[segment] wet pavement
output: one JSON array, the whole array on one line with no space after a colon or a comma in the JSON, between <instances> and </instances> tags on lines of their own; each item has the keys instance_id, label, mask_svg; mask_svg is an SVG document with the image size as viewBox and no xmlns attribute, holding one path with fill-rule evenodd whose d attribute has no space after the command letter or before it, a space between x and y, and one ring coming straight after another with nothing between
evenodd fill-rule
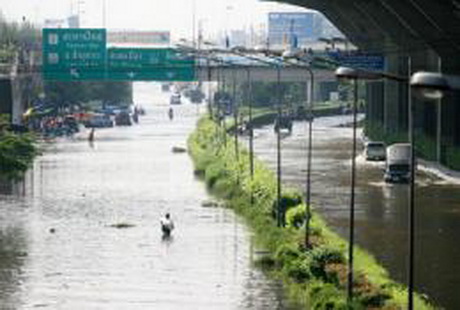
<instances>
[{"instance_id":1,"label":"wet pavement","mask_svg":"<svg viewBox=\"0 0 460 310\"><path fill-rule=\"evenodd\" d=\"M232 309L293 309L285 300L279 283L269 280L259 271L251 266L251 242L248 230L231 210L201 207L202 202L209 199L203 183L194 178L192 163L187 154L172 154L172 146L185 146L187 136L195 126L197 111L195 106L189 104L175 107L175 118L171 122L167 117L169 95L159 93L159 84L136 84L136 103L142 103L148 114L142 117L139 125L96 130L94 144L90 146L84 134L74 139L63 139L56 143L48 145L47 150L36 162L24 185L2 187L0 221L0 309ZM170 212L176 225L171 239L161 238L159 219L166 212ZM126 224L127 228L115 228L115 224Z\"/></svg>"},{"instance_id":2,"label":"wet pavement","mask_svg":"<svg viewBox=\"0 0 460 310\"><path fill-rule=\"evenodd\" d=\"M415 280L418 291L425 293L439 305L447 309L460 309L460 296L458 288L460 284L460 250L458 238L460 234L460 185L455 185L429 174L419 171L416 180L416 251ZM356 214L355 237L359 245L368 250L389 270L392 277L405 284L407 269L408 186L403 184L390 185L383 181L383 163L368 163L360 155L357 159ZM351 121L350 117L327 117L315 119L312 170L312 200L315 209L319 211L331 226L345 238L348 238L348 232L352 129L338 126ZM294 185L305 191L306 169L306 123L295 122L292 135L283 135L282 146L282 181ZM268 126L255 131L255 153L274 168L276 164L276 141L272 126Z\"/></svg>"}]
</instances>

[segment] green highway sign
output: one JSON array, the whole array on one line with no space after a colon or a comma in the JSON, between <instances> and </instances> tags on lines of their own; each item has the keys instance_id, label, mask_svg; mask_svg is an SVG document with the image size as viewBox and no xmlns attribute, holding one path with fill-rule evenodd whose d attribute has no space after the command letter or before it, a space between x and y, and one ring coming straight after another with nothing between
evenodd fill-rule
<instances>
[{"instance_id":1,"label":"green highway sign","mask_svg":"<svg viewBox=\"0 0 460 310\"><path fill-rule=\"evenodd\" d=\"M56 29L48 28L43 30L43 75L45 79L52 80L97 80L105 78L106 56L106 29L75 29L71 28L67 29Z\"/></svg>"},{"instance_id":2,"label":"green highway sign","mask_svg":"<svg viewBox=\"0 0 460 310\"><path fill-rule=\"evenodd\" d=\"M106 42L107 34L105 29L54 29L48 28L43 30L43 77L47 80L60 80L64 81L83 80L119 80L134 81L138 80L149 81L190 81L195 79L195 62L193 58L175 49L169 48L106 48Z\"/></svg>"},{"instance_id":3,"label":"green highway sign","mask_svg":"<svg viewBox=\"0 0 460 310\"><path fill-rule=\"evenodd\" d=\"M109 48L107 55L108 62L107 65L107 78L111 80L142 80L147 81L151 80L160 81L190 81L195 79L195 62L193 58L177 50L169 48L153 49L155 48Z\"/></svg>"}]
</instances>

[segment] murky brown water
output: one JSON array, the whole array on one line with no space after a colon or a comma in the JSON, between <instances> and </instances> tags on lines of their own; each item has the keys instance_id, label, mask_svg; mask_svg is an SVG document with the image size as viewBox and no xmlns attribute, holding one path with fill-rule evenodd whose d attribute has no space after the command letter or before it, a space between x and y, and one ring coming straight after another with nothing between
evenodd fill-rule
<instances>
[{"instance_id":1,"label":"murky brown water","mask_svg":"<svg viewBox=\"0 0 460 310\"><path fill-rule=\"evenodd\" d=\"M168 96L160 94L145 83L137 94L148 113L137 126L97 130L94 146L90 146L85 138L61 141L48 147L48 151L38 159L25 185L5 187L0 195L0 309L236 309L291 309L284 298L280 284L269 280L259 271L251 267L251 244L248 230L231 210L201 207L201 202L209 198L202 183L194 178L192 164L187 154L172 154L171 147L178 145L183 146L196 121L196 107L189 105L177 107L174 121L167 120ZM159 218L167 211L171 212L177 228L170 240L161 240ZM110 226L119 223L135 225L131 228L119 229Z\"/></svg>"},{"instance_id":2,"label":"murky brown water","mask_svg":"<svg viewBox=\"0 0 460 310\"><path fill-rule=\"evenodd\" d=\"M447 309L460 309L460 248L458 238L460 234L460 186L449 184L426 174L418 173L416 181L416 286L419 291L427 294L439 305ZM390 272L393 278L401 282L406 282L408 209L408 185L388 185L383 182L383 164L368 163L360 157L357 166L356 211L356 239L358 244L372 252ZM312 200L314 206L343 237L348 238L348 230L350 183L351 129L335 127L348 119L337 118L317 118L314 123L314 140L312 178ZM284 138L282 155L283 181L304 188L306 177L306 123L295 123L293 134ZM276 163L276 147L273 129L269 126L256 131L255 149L257 154L274 167Z\"/></svg>"}]
</instances>

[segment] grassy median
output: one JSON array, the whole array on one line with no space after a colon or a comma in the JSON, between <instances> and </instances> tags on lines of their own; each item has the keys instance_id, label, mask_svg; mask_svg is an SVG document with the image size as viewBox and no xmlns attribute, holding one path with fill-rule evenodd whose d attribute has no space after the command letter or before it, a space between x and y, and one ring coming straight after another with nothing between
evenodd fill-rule
<instances>
[{"instance_id":1,"label":"grassy median","mask_svg":"<svg viewBox=\"0 0 460 310\"><path fill-rule=\"evenodd\" d=\"M290 296L308 309L406 309L407 291L404 286L391 280L386 270L378 264L372 256L361 249L357 248L355 254L355 267L354 298L352 302L348 302L346 293L347 281L347 242L329 229L319 215L313 212L311 219L311 247L306 249L304 240L305 230L304 220L306 208L300 192L292 189L284 189L281 202L286 227L277 227L276 216L276 177L262 162L256 160L254 178L251 179L249 171L249 154L244 148L236 155L232 139L228 136L224 139L225 132L209 119L202 119L188 141L190 155L193 159L196 173L203 178L212 193L225 201L227 205L244 217L254 233L258 246L266 250L268 254L260 257L257 263L272 276L282 279ZM431 304L416 295L415 302L415 309L436 309Z\"/></svg>"}]
</instances>

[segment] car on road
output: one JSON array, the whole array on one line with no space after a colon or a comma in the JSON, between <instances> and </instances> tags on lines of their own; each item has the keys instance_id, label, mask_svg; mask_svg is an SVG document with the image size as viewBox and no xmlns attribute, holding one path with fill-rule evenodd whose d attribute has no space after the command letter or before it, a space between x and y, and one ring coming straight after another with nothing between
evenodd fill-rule
<instances>
[{"instance_id":1,"label":"car on road","mask_svg":"<svg viewBox=\"0 0 460 310\"><path fill-rule=\"evenodd\" d=\"M131 126L132 124L131 117L129 113L125 111L120 111L122 112L117 113L115 117L115 125L120 126Z\"/></svg>"},{"instance_id":2,"label":"car on road","mask_svg":"<svg viewBox=\"0 0 460 310\"><path fill-rule=\"evenodd\" d=\"M365 143L365 148L364 153L366 160L371 161L382 161L386 159L386 146L384 142L378 141L370 141Z\"/></svg>"},{"instance_id":3,"label":"car on road","mask_svg":"<svg viewBox=\"0 0 460 310\"><path fill-rule=\"evenodd\" d=\"M173 105L179 104L183 103L181 101L181 97L180 93L173 93L170 98L170 104Z\"/></svg>"},{"instance_id":4,"label":"car on road","mask_svg":"<svg viewBox=\"0 0 460 310\"><path fill-rule=\"evenodd\" d=\"M274 127L274 131L277 132L283 129L287 129L289 132L290 134L292 131L292 127L293 123L292 118L290 115L281 115L281 116L276 118L275 120Z\"/></svg>"},{"instance_id":5,"label":"car on road","mask_svg":"<svg viewBox=\"0 0 460 310\"><path fill-rule=\"evenodd\" d=\"M114 125L112 120L109 115L94 115L89 118L84 124L86 128L106 128L113 127Z\"/></svg>"}]
</instances>

